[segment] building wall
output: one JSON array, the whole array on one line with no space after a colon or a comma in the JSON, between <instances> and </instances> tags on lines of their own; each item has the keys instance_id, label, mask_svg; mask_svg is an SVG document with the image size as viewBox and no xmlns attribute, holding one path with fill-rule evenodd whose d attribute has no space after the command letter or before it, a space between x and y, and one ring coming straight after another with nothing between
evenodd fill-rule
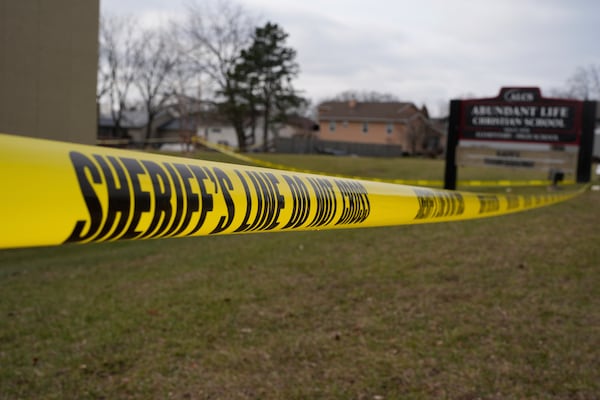
<instances>
[{"instance_id":1,"label":"building wall","mask_svg":"<svg viewBox=\"0 0 600 400\"><path fill-rule=\"evenodd\" d=\"M127 134L131 137L131 141L135 143L142 143L146 140L145 139L146 132L144 127L139 127L135 128L131 128L127 129Z\"/></svg>"},{"instance_id":2,"label":"building wall","mask_svg":"<svg viewBox=\"0 0 600 400\"><path fill-rule=\"evenodd\" d=\"M277 137L280 138L291 138L298 133L298 129L295 127L285 124L284 124L279 127Z\"/></svg>"},{"instance_id":3,"label":"building wall","mask_svg":"<svg viewBox=\"0 0 600 400\"><path fill-rule=\"evenodd\" d=\"M96 86L98 49L99 0L1 0L0 5L0 132L35 137L90 144L95 143L97 118L96 113Z\"/></svg>"},{"instance_id":4,"label":"building wall","mask_svg":"<svg viewBox=\"0 0 600 400\"><path fill-rule=\"evenodd\" d=\"M368 122L367 132L363 132L363 122L341 121L335 121L335 127L332 131L332 121L324 120L319 121L319 139L327 141L340 141L356 143L377 144L404 145L406 133L406 125L399 123L391 123L391 132L388 134L388 123L376 122Z\"/></svg>"},{"instance_id":5,"label":"building wall","mask_svg":"<svg viewBox=\"0 0 600 400\"><path fill-rule=\"evenodd\" d=\"M224 144L231 147L238 148L238 141L236 132L234 128L230 126L226 125L205 125L201 124L198 128L198 135L202 137L206 140L211 143L218 144Z\"/></svg>"}]
</instances>

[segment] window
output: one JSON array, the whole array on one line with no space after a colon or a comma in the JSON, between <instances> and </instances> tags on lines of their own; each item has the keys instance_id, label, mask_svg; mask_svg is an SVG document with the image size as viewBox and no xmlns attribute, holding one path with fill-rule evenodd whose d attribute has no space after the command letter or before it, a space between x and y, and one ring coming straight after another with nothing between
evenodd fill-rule
<instances>
[{"instance_id":1,"label":"window","mask_svg":"<svg viewBox=\"0 0 600 400\"><path fill-rule=\"evenodd\" d=\"M221 133L221 129L219 128L211 128L211 132L216 133Z\"/></svg>"},{"instance_id":2,"label":"window","mask_svg":"<svg viewBox=\"0 0 600 400\"><path fill-rule=\"evenodd\" d=\"M336 128L336 122L334 121L330 121L329 126L329 128L330 132L334 132Z\"/></svg>"},{"instance_id":3,"label":"window","mask_svg":"<svg viewBox=\"0 0 600 400\"><path fill-rule=\"evenodd\" d=\"M393 131L393 125L392 123L388 123L386 127L386 133L389 135L391 135Z\"/></svg>"},{"instance_id":4,"label":"window","mask_svg":"<svg viewBox=\"0 0 600 400\"><path fill-rule=\"evenodd\" d=\"M368 122L363 122L363 126L362 129L363 133L366 133L364 134L368 133Z\"/></svg>"}]
</instances>

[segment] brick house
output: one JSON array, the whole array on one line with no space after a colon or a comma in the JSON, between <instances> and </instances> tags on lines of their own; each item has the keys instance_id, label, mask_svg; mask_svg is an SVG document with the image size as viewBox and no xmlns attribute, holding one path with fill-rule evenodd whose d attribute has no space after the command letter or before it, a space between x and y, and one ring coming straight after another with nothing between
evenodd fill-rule
<instances>
[{"instance_id":1,"label":"brick house","mask_svg":"<svg viewBox=\"0 0 600 400\"><path fill-rule=\"evenodd\" d=\"M443 132L430 121L426 108L419 109L413 103L405 102L360 102L352 100L349 101L332 101L321 103L318 108L318 118L319 130L318 137L320 145L331 149L365 155L386 155L395 156L409 154L437 154L441 152Z\"/></svg>"}]
</instances>

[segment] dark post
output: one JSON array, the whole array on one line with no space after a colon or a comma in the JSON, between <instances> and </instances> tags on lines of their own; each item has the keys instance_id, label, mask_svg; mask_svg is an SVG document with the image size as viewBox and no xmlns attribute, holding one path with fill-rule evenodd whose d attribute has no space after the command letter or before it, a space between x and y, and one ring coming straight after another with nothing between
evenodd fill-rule
<instances>
[{"instance_id":1,"label":"dark post","mask_svg":"<svg viewBox=\"0 0 600 400\"><path fill-rule=\"evenodd\" d=\"M448 124L446 152L446 159L444 181L444 189L452 190L456 189L457 172L456 161L456 148L458 143L461 106L461 100L451 100L450 105L450 112Z\"/></svg>"},{"instance_id":2,"label":"dark post","mask_svg":"<svg viewBox=\"0 0 600 400\"><path fill-rule=\"evenodd\" d=\"M596 101L583 101L582 124L582 128L577 167L577 183L586 183L590 181L591 177L591 170L594 142L594 134L596 114Z\"/></svg>"}]
</instances>

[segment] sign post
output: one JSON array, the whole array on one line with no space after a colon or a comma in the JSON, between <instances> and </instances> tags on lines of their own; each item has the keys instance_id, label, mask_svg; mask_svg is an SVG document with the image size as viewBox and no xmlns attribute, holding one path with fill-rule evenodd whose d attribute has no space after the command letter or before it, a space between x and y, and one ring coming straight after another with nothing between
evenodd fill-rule
<instances>
[{"instance_id":1,"label":"sign post","mask_svg":"<svg viewBox=\"0 0 600 400\"><path fill-rule=\"evenodd\" d=\"M501 89L498 97L490 98L459 100L452 100L449 120L444 188L456 190L456 175L457 161L464 164L533 168L564 172L575 172L577 182L589 182L593 145L596 103L592 101L581 101L569 99L543 98L539 88L534 87L509 87ZM457 158L457 146L460 150Z\"/></svg>"},{"instance_id":2,"label":"sign post","mask_svg":"<svg viewBox=\"0 0 600 400\"><path fill-rule=\"evenodd\" d=\"M461 104L461 100L451 100L450 107L450 112L448 128L446 152L446 160L444 182L444 189L455 190L456 188L457 173L456 158L456 148L458 144Z\"/></svg>"}]
</instances>

